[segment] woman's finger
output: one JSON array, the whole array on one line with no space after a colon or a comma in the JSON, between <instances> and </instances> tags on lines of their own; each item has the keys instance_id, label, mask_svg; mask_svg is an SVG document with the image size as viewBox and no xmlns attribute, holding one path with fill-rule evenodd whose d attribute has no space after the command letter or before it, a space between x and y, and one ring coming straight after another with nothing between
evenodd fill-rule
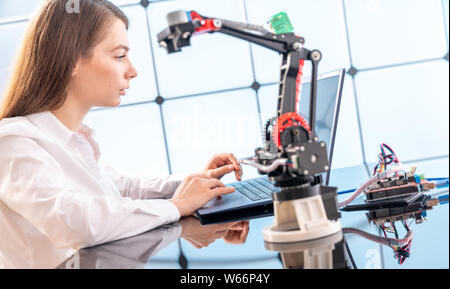
<instances>
[{"instance_id":1,"label":"woman's finger","mask_svg":"<svg viewBox=\"0 0 450 289\"><path fill-rule=\"evenodd\" d=\"M222 182L217 179L213 178L207 180L205 180L205 184L209 187L208 188L212 189L221 187L225 187L225 186Z\"/></svg>"},{"instance_id":2,"label":"woman's finger","mask_svg":"<svg viewBox=\"0 0 450 289\"><path fill-rule=\"evenodd\" d=\"M231 193L235 191L235 188L233 187L218 187L213 189L212 188L211 192L213 195L214 196L220 196L222 195Z\"/></svg>"},{"instance_id":3,"label":"woman's finger","mask_svg":"<svg viewBox=\"0 0 450 289\"><path fill-rule=\"evenodd\" d=\"M220 178L225 175L235 170L233 165L227 165L219 168L210 170L210 176L216 178Z\"/></svg>"},{"instance_id":4,"label":"woman's finger","mask_svg":"<svg viewBox=\"0 0 450 289\"><path fill-rule=\"evenodd\" d=\"M226 156L228 160L228 161L232 163L235 169L235 175L237 180L240 181L241 181L242 173L242 168L235 156L231 153L228 154Z\"/></svg>"}]
</instances>

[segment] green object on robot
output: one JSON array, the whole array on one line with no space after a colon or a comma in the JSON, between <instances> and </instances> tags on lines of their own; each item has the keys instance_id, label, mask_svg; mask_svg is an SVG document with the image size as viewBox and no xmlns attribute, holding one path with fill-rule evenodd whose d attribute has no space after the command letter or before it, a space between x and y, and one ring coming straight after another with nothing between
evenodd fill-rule
<instances>
[{"instance_id":1,"label":"green object on robot","mask_svg":"<svg viewBox=\"0 0 450 289\"><path fill-rule=\"evenodd\" d=\"M276 34L292 33L293 31L293 27L290 21L286 12L281 12L271 17L270 21L269 21Z\"/></svg>"}]
</instances>

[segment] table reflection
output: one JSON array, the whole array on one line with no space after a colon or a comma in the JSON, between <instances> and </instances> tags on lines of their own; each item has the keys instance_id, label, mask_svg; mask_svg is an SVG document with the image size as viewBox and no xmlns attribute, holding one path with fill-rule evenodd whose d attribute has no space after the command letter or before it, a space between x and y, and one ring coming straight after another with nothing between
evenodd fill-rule
<instances>
[{"instance_id":1,"label":"table reflection","mask_svg":"<svg viewBox=\"0 0 450 289\"><path fill-rule=\"evenodd\" d=\"M180 219L179 222L166 225L136 236L84 249L74 252L72 256L55 268L62 269L112 269L131 268L135 269L142 268L148 263L155 254L180 238L184 239L197 249L203 248L220 239L229 244L242 244L246 241L249 230L249 221L232 222L227 223L202 226L196 217L191 216ZM184 257L181 253L179 262L182 267Z\"/></svg>"},{"instance_id":2,"label":"table reflection","mask_svg":"<svg viewBox=\"0 0 450 289\"><path fill-rule=\"evenodd\" d=\"M2 236L2 244L0 254L0 268L159 268L163 267L178 268L262 268L266 269L291 268L448 268L448 187L428 192L431 198L438 201L427 213L426 222L423 210L409 212L400 219L378 220L371 219L370 210L352 211L342 211L342 223L343 231L338 234L300 244L279 244L268 246L262 238L262 230L273 223L273 217L260 218L247 221L202 226L195 217L182 218L178 222L160 227L140 235L117 241L79 250L55 247L50 240L30 229L20 242L11 242L8 236ZM356 199L352 204L356 205L365 204L364 198ZM417 223L417 215L422 216ZM389 210L398 209L391 206Z\"/></svg>"},{"instance_id":3,"label":"table reflection","mask_svg":"<svg viewBox=\"0 0 450 289\"><path fill-rule=\"evenodd\" d=\"M283 243L275 243L265 242L265 247L267 250L279 252L283 265L284 269L344 269L348 268L344 245L345 241L342 230L329 236L313 240L299 242Z\"/></svg>"}]
</instances>

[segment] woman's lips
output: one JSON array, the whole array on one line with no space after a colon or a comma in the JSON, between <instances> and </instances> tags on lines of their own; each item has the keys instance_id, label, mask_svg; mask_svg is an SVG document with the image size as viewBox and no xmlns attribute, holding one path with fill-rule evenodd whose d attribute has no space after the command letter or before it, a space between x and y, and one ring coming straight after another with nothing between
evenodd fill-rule
<instances>
[{"instance_id":1,"label":"woman's lips","mask_svg":"<svg viewBox=\"0 0 450 289\"><path fill-rule=\"evenodd\" d=\"M126 95L126 89L122 89L119 91L121 96L122 94L123 96Z\"/></svg>"}]
</instances>

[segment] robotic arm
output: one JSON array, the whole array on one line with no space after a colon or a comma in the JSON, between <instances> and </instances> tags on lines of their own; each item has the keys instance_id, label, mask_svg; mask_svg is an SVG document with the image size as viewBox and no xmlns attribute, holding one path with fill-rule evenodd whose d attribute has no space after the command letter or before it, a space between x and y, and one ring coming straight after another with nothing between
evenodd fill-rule
<instances>
[{"instance_id":1,"label":"robotic arm","mask_svg":"<svg viewBox=\"0 0 450 289\"><path fill-rule=\"evenodd\" d=\"M176 11L167 15L169 27L157 35L160 46L165 48L168 53L180 52L183 47L190 46L191 37L201 34L219 32L251 42L280 53L283 57L281 69L280 93L278 97L276 130L271 134L266 130L266 143L272 139L278 149L282 149L291 144L300 144L301 142L318 141L315 132L316 112L317 68L322 55L317 49L311 51L303 47L304 39L292 33L280 34L274 34L257 25L248 24L214 18L203 17L194 11ZM301 77L303 73L303 67L305 60L312 61L312 76L310 98L310 116L308 122L298 114L299 95L301 90ZM329 170L325 147L320 148L316 145L316 149L322 152L321 167L301 167L303 174L306 170L307 176ZM268 159L267 155L260 151L259 155L261 159ZM297 130L287 128L297 126ZM289 132L283 137L285 129ZM300 127L304 129L299 131Z\"/></svg>"},{"instance_id":2,"label":"robotic arm","mask_svg":"<svg viewBox=\"0 0 450 289\"><path fill-rule=\"evenodd\" d=\"M277 52L283 55L283 65L282 70L285 72L283 76L284 90L281 91L280 99L277 110L278 116L290 112L297 112L298 102L298 97L296 97L297 80L299 72L302 73L304 60L310 60L313 64L311 98L313 101L311 105L310 122L312 131L314 131L315 117L315 98L317 85L317 67L321 57L321 53L317 50L309 51L303 47L304 39L291 33L283 34L274 34L266 30L260 26L201 16L195 11L176 11L167 15L169 27L158 34L158 41L161 47L166 48L168 53L180 52L182 47L189 46L191 37L208 32L210 33L219 32L254 43Z\"/></svg>"},{"instance_id":3,"label":"robotic arm","mask_svg":"<svg viewBox=\"0 0 450 289\"><path fill-rule=\"evenodd\" d=\"M317 50L309 50L303 47L304 39L292 33L273 34L261 26L202 16L194 11L176 11L167 15L168 27L158 34L158 44L170 53L179 52L183 47L190 46L191 37L206 33L223 33L264 47L282 54L281 72L276 116L266 122L264 139L265 147L255 149L255 157L241 162L257 167L260 174L267 174L282 191L273 194L275 223L264 236L267 242L295 241L328 235L340 230L340 215L336 202L337 189L321 185L322 179L320 174L330 169L325 142L320 142L315 132L316 114L316 100L318 65L322 54ZM309 113L309 122L299 114L299 100L302 82L304 61L312 61L312 75ZM287 232L280 237L276 237L282 230ZM272 132L268 129L272 126Z\"/></svg>"}]
</instances>

